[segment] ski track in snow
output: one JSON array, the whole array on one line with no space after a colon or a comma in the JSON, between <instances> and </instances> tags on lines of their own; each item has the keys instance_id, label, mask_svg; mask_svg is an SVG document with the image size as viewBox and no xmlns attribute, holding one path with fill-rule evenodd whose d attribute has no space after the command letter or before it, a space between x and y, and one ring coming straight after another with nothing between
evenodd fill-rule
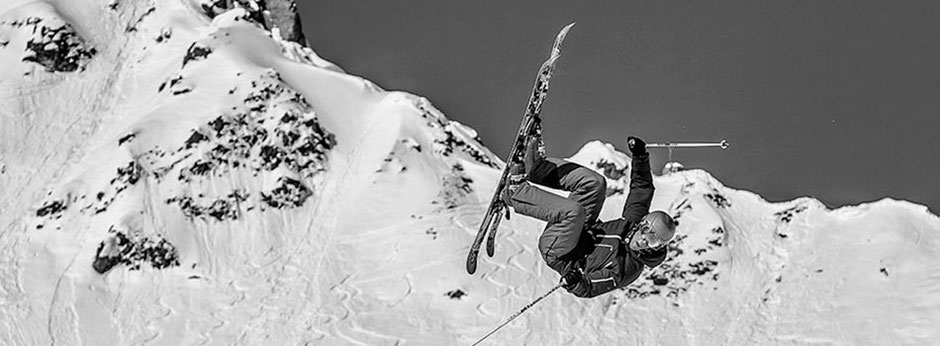
<instances>
[{"instance_id":1,"label":"ski track in snow","mask_svg":"<svg viewBox=\"0 0 940 346\"><path fill-rule=\"evenodd\" d=\"M327 251L332 247L333 237L335 233L340 216L336 208L331 208L326 211L326 227L321 228L321 231L326 233L325 239L321 238L319 242L320 246L317 252L318 256L314 263L313 278L314 282L319 281L323 264L326 258ZM362 136L362 140L353 146L355 148L349 157L355 158L344 167L335 184L326 186L326 196L348 196L348 194L340 193L340 189L344 186L349 186L356 184L357 180L352 179L351 172L362 171L361 167L362 163L354 160L360 156L357 153L368 137L368 131L366 136ZM341 323L347 320L352 310L350 307L350 294L346 292L341 292L341 296L340 303L344 311L335 323ZM337 201L329 201L330 204L344 205L342 197ZM374 119L368 128L369 132L376 127L376 120ZM360 344L350 337L340 334L348 341ZM309 225L307 234L310 234L310 230L313 226L313 219Z\"/></svg>"}]
</instances>

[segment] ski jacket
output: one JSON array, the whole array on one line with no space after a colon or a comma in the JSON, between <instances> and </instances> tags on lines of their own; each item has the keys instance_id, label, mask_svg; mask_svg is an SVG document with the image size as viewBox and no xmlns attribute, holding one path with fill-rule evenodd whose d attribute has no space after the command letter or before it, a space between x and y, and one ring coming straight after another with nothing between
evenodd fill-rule
<instances>
[{"instance_id":1,"label":"ski jacket","mask_svg":"<svg viewBox=\"0 0 940 346\"><path fill-rule=\"evenodd\" d=\"M665 260L667 252L665 248L655 252L642 254L632 251L626 244L632 234L632 229L649 211L654 190L648 154L634 156L632 160L630 189L622 213L622 217L615 220L600 222L587 226L587 232L583 233L576 250L571 253L576 266L585 270L583 280L568 290L578 297L590 298L603 294L615 289L625 287L637 279L645 266L652 268L658 266Z\"/></svg>"}]
</instances>

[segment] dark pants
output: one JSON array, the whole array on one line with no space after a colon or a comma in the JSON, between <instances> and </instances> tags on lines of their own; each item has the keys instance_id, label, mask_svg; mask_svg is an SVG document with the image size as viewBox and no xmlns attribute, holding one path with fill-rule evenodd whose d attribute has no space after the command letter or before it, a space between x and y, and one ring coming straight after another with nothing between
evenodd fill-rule
<instances>
[{"instance_id":1,"label":"dark pants","mask_svg":"<svg viewBox=\"0 0 940 346\"><path fill-rule=\"evenodd\" d=\"M583 166L557 158L546 158L536 162L528 177L528 181L551 188L572 192L567 198L542 190L527 183L523 183L512 196L512 206L517 213L536 218L547 222L546 227L539 239L539 249L546 263L562 276L569 270L572 259L564 256L572 252L577 246L586 226L596 222L606 197L606 181L603 176Z\"/></svg>"}]
</instances>

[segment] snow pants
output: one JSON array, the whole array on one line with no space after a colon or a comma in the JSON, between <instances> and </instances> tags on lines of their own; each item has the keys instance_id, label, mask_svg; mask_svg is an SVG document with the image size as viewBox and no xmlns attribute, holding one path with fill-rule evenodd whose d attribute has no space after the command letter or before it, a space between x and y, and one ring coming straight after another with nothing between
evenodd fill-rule
<instances>
[{"instance_id":1,"label":"snow pants","mask_svg":"<svg viewBox=\"0 0 940 346\"><path fill-rule=\"evenodd\" d=\"M567 198L554 194L525 183L520 186L511 197L511 205L517 213L536 218L548 222L539 240L538 247L547 265L563 276L571 267L573 259L568 256L577 246L586 226L596 222L606 197L606 181L603 176L583 166L557 158L546 158L536 162L528 176L528 181L551 188L571 192Z\"/></svg>"}]
</instances>

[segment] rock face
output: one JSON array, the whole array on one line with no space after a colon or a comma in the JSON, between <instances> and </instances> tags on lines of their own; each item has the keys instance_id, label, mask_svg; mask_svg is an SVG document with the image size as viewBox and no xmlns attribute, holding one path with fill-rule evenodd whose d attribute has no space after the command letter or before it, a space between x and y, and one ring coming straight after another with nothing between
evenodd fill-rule
<instances>
[{"instance_id":1,"label":"rock face","mask_svg":"<svg viewBox=\"0 0 940 346\"><path fill-rule=\"evenodd\" d=\"M297 9L297 3L293 0L201 0L201 6L206 13L213 17L232 9L239 8L248 11L252 19L270 30L278 29L282 38L288 41L294 42L307 47L307 42L302 30L301 21Z\"/></svg>"},{"instance_id":2,"label":"rock face","mask_svg":"<svg viewBox=\"0 0 940 346\"><path fill-rule=\"evenodd\" d=\"M115 266L120 264L126 266L127 270L140 270L142 264L148 264L155 269L160 269L180 265L175 247L164 239L154 239L138 235L140 232L134 232L129 236L123 231L116 230L112 227L109 231L110 236L100 244L96 252L93 267L98 274L103 274Z\"/></svg>"},{"instance_id":3,"label":"rock face","mask_svg":"<svg viewBox=\"0 0 940 346\"><path fill-rule=\"evenodd\" d=\"M24 66L13 62L23 62L42 66L45 72L50 73L60 72L64 73L82 71L97 53L97 49L88 43L75 29L72 24L68 23L51 8L47 6L37 6L37 10L27 15L8 16L0 21L0 31L5 33L0 39L0 51L9 61L3 66L6 70L4 74L14 72L16 66ZM34 72L27 71L18 77L28 76Z\"/></svg>"},{"instance_id":4,"label":"rock face","mask_svg":"<svg viewBox=\"0 0 940 346\"><path fill-rule=\"evenodd\" d=\"M47 72L72 72L84 68L84 66L96 53L95 49L87 46L84 40L80 38L68 23L43 23L42 18L32 18L22 22L13 22L8 25L15 27L26 24L36 35L27 42L27 54L23 57L23 61L36 63L45 67Z\"/></svg>"},{"instance_id":5,"label":"rock face","mask_svg":"<svg viewBox=\"0 0 940 346\"><path fill-rule=\"evenodd\" d=\"M295 42L304 46L308 45L307 40L303 32L300 18L298 13L296 1L292 0L266 0L266 7L270 13L270 21L274 27L279 29L283 38L289 41Z\"/></svg>"},{"instance_id":6,"label":"rock face","mask_svg":"<svg viewBox=\"0 0 940 346\"><path fill-rule=\"evenodd\" d=\"M482 259L477 276L465 275L463 260L504 162L481 144L475 131L446 117L426 99L406 93L386 91L323 60L311 50L270 31L274 9L288 2L186 0L165 2L9 0L0 5L0 200L0 341L11 344L469 344L559 281L540 259L535 243L545 223L517 215L502 223L495 257ZM493 342L511 344L638 344L930 343L939 338L940 280L934 273L940 262L940 220L921 206L890 200L832 210L809 198L772 204L749 192L730 189L702 170L682 170L656 177L653 209L668 212L678 221L678 235L663 266L647 271L631 286L588 301L558 292L494 336ZM617 218L629 192L630 158L607 144L594 140L569 159L607 176L609 188L601 219Z\"/></svg>"}]
</instances>

